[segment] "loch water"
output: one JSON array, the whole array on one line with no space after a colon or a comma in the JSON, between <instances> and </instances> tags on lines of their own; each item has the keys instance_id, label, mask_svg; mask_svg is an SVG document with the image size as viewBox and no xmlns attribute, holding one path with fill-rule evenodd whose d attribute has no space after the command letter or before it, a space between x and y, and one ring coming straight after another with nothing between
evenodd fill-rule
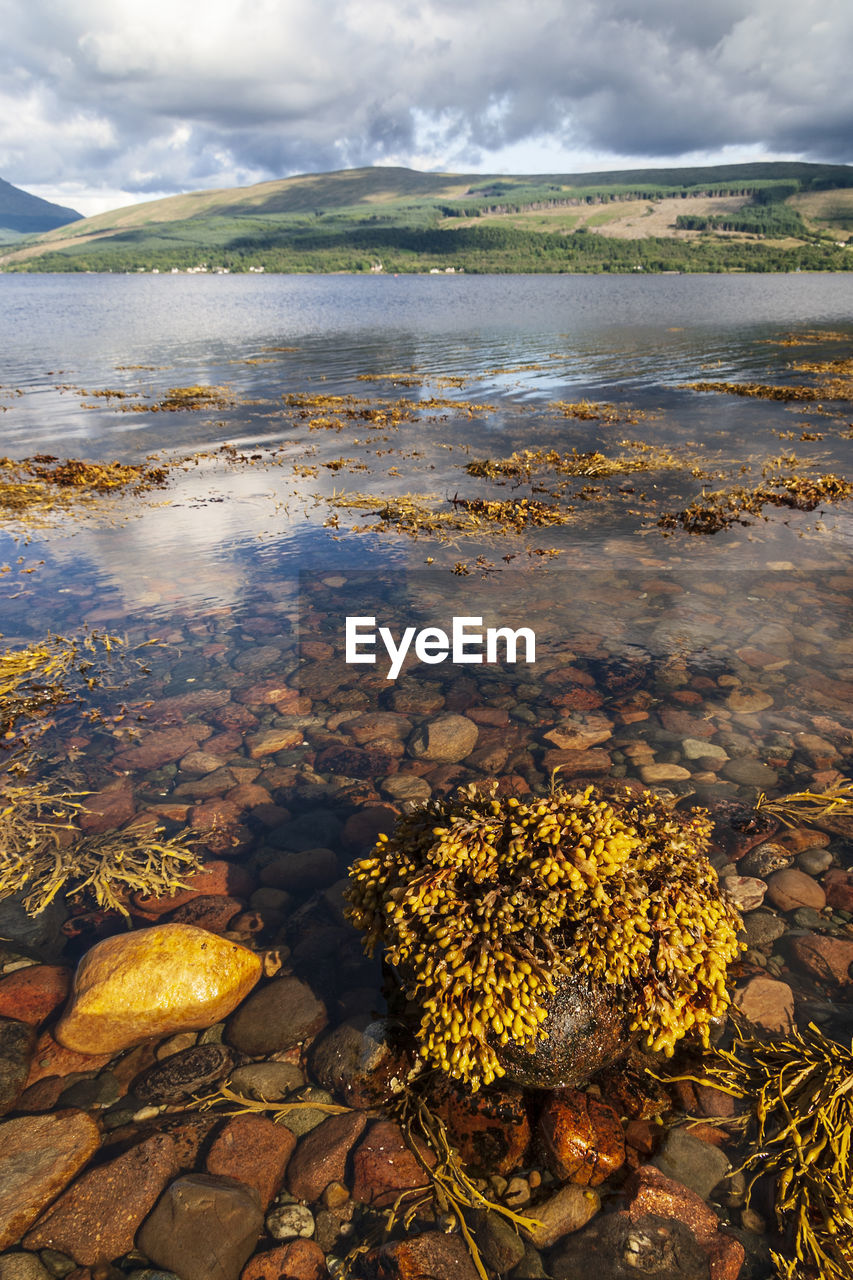
<instances>
[{"instance_id":1,"label":"loch water","mask_svg":"<svg viewBox=\"0 0 853 1280\"><path fill-rule=\"evenodd\" d=\"M783 399L690 388L696 382L814 387L853 356L853 279L849 276L289 276L0 276L0 455L170 465L166 484L135 496L101 498L21 523L0 511L0 647L19 648L44 636L105 632L124 638L130 661L71 706L54 708L39 744L41 774L63 788L100 792L124 777L131 814L154 813L170 831L191 825L211 856L241 860L258 884L285 889L288 915L244 907L240 926L268 947L287 946L296 974L314 982L332 1021L383 1011L379 976L341 920L336 885L395 809L468 783L502 778L507 788L546 790L551 776L631 780L704 805L831 788L853 769L853 501L821 502L810 511L769 504L712 532L689 532L676 517L704 493L771 483L778 476L853 476L853 402L840 398ZM853 866L853 851L842 825L831 837L810 902L759 901L738 983L771 976L791 988L796 1021L850 1037L849 985L793 959L790 940L806 932L853 945L853 917L839 896L821 907L821 875ZM438 663L408 655L396 680L378 643L375 663L346 661L346 618L372 618L398 637L408 628L522 628L536 633L536 660L486 662L478 643ZM413 753L411 735L447 714L468 717L476 738L434 760ZM577 453L624 461L610 473L570 476L542 460ZM515 504L525 499L564 516L494 520L477 500ZM742 1235L755 1226L730 1190L715 1203ZM509 459L530 450L528 470L472 474L471 463ZM175 726L197 727L175 755L153 749ZM190 408L175 389L215 388ZM766 1275L759 1228L750 1265ZM331 849L312 866L286 856ZM719 854L720 875L738 877L737 865Z\"/></svg>"}]
</instances>

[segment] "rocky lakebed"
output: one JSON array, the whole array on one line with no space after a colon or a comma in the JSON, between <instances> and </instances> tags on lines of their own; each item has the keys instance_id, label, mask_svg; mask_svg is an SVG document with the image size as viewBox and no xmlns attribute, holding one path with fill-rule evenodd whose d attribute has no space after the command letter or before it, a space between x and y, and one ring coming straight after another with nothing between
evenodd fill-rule
<instances>
[{"instance_id":1,"label":"rocky lakebed","mask_svg":"<svg viewBox=\"0 0 853 1280\"><path fill-rule=\"evenodd\" d=\"M0 903L0 1278L13 1280L159 1280L319 1280L320 1276L437 1277L488 1275L573 1280L594 1264L603 1277L757 1277L772 1274L768 1247L782 1247L768 1187L747 1198L736 1100L716 1087L667 1077L702 1074L701 1055L685 1041L674 1060L627 1045L618 1063L569 1088L498 1082L475 1093L439 1073L420 1079L405 998L344 915L347 868L411 807L496 778L502 796L544 794L556 769L565 785L657 794L679 809L704 806L715 820L709 858L742 918L745 949L728 974L740 1026L781 1038L810 1023L839 1040L850 1039L853 947L853 822L844 809L783 820L756 804L759 794L826 793L844 784L853 750L853 644L843 619L853 574L763 573L733 593L718 575L649 573L627 580L617 572L580 576L573 599L574 624L556 616L546 590L530 591L524 614L540 630L536 666L462 671L407 661L399 679L342 662L339 624L350 584L344 575L317 575L291 596L270 591L237 617L222 609L171 627L119 690L55 706L33 740L55 792L83 793L75 838L94 841L112 832L189 831L201 866L175 893L126 892L119 911L99 909L85 893L61 893L32 916L16 894ZM470 1203L455 1214L444 1154L413 1127L411 1094L430 1108L468 1181ZM419 601L428 614L435 601L419 579Z\"/></svg>"}]
</instances>

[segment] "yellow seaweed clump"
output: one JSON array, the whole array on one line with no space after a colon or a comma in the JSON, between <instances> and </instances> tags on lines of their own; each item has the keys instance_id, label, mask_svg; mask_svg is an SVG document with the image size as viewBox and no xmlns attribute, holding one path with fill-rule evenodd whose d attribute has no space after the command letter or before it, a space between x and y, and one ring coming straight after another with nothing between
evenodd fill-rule
<instances>
[{"instance_id":1,"label":"yellow seaweed clump","mask_svg":"<svg viewBox=\"0 0 853 1280\"><path fill-rule=\"evenodd\" d=\"M0 456L0 517L33 519L71 510L94 500L96 495L130 492L136 494L164 485L168 475L168 467L163 465L123 464L116 461L104 463L89 462L78 459L58 460L54 455L36 455L31 458L16 460Z\"/></svg>"},{"instance_id":2,"label":"yellow seaweed clump","mask_svg":"<svg viewBox=\"0 0 853 1280\"><path fill-rule=\"evenodd\" d=\"M813 477L791 475L777 477L767 484L748 489L738 486L705 494L679 513L664 513L657 522L660 528L671 529L681 527L690 533L713 534L736 523L748 524L747 515L761 517L765 506L811 511L821 504L848 500L853 494L853 483L832 474Z\"/></svg>"},{"instance_id":3,"label":"yellow seaweed clump","mask_svg":"<svg viewBox=\"0 0 853 1280\"><path fill-rule=\"evenodd\" d=\"M564 976L611 986L624 1008L630 1031L642 1034L648 1048L671 1055L678 1040L692 1030L707 1046L710 1023L727 1008L726 967L740 950L738 913L720 894L716 874L705 857L711 825L705 812L676 813L650 792L638 799L606 799L589 787L583 790L554 789L548 797L520 800L470 788L401 816L391 837L382 834L371 854L352 865L348 895L350 920L364 932L367 952L381 944L423 1012L416 1034L425 1061L476 1089L505 1074L499 1050L511 1041L532 1053L547 1035L548 999Z\"/></svg>"},{"instance_id":4,"label":"yellow seaweed clump","mask_svg":"<svg viewBox=\"0 0 853 1280\"><path fill-rule=\"evenodd\" d=\"M33 917L45 909L61 891L73 896L89 892L99 907L129 915L125 901L131 893L162 896L187 888L187 878L201 870L203 864L187 844L184 834L166 838L154 822L85 837L74 821L85 806L82 793L55 793L46 782L4 782L0 788L0 900L20 892L26 912Z\"/></svg>"}]
</instances>

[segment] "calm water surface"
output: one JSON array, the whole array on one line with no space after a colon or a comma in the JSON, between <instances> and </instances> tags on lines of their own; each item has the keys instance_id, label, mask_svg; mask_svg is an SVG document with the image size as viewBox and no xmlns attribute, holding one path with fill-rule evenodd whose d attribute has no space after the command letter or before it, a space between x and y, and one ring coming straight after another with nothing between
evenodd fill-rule
<instances>
[{"instance_id":1,"label":"calm water surface","mask_svg":"<svg viewBox=\"0 0 853 1280\"><path fill-rule=\"evenodd\" d=\"M852 475L853 407L848 400L789 402L691 391L687 381L810 383L793 363L849 360L853 341L853 276L594 277L144 277L0 276L0 430L3 454L141 462L153 455L174 463L166 488L26 527L0 525L0 630L7 645L104 626L137 644L160 640L122 690L92 695L103 721L80 721L80 706L59 714L43 741L47 775L96 790L121 773L131 776L135 806L178 826L208 801L224 801L241 854L256 870L282 849L300 849L318 821L343 873L359 841L346 824L362 810L498 775L512 786L543 788L557 763L568 776L631 778L706 802L833 785L853 764L852 505L844 502L807 512L773 508L707 537L658 525L705 492L787 473ZM536 664L405 664L399 681L387 681L384 664L354 666L344 661L344 618L370 615L399 635L408 625L447 627L455 614L536 630ZM463 760L423 766L399 738L372 742L346 728L359 713L390 709L416 724L441 710L471 713L479 727L477 749ZM328 964L298 936L287 939L337 1016L381 1006L375 971L366 969L331 912ZM605 478L556 476L542 467L521 481L470 475L468 464L528 449L658 461ZM765 969L793 986L799 1019L847 1030L850 1010L832 987L788 969L787 951L772 943L753 949L741 980ZM463 501L524 498L572 513L567 523L460 529ZM210 758L145 764L131 749L176 719L200 725ZM409 495L445 520L436 529L414 529L382 503ZM208 407L170 412L160 407L174 388L219 387ZM850 936L850 916L829 909L816 921L785 919L786 928ZM255 753L257 733L298 729L294 742L271 754ZM830 847L836 864L850 865L849 845L839 836ZM720 1209L739 1228L737 1201ZM295 888L298 901L326 883Z\"/></svg>"}]
</instances>

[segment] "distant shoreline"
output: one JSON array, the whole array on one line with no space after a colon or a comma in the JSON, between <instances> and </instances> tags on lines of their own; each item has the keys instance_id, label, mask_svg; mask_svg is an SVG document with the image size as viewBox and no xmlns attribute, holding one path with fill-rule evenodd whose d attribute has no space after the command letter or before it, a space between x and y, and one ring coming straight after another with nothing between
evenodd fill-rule
<instances>
[{"instance_id":1,"label":"distant shoreline","mask_svg":"<svg viewBox=\"0 0 853 1280\"><path fill-rule=\"evenodd\" d=\"M0 272L49 272L241 274L623 274L842 271L853 270L853 166L779 163L555 175L438 174L382 167L304 175L244 188L195 192L152 201L74 221L23 243L0 245Z\"/></svg>"}]
</instances>

